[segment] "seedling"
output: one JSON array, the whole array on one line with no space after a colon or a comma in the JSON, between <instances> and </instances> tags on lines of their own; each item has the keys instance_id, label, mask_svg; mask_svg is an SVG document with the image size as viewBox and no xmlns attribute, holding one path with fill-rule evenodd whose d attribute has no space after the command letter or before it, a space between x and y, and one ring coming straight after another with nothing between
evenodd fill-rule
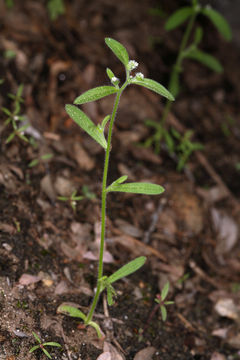
<instances>
[{"instance_id":1,"label":"seedling","mask_svg":"<svg viewBox=\"0 0 240 360\"><path fill-rule=\"evenodd\" d=\"M38 335L34 332L32 332L33 335L38 343L39 344L34 346L30 349L29 353L31 353L37 350L37 349L41 349L48 358L52 359L51 355L49 353L45 348L47 346L61 347L62 346L58 343L54 342L48 342L42 343Z\"/></svg>"},{"instance_id":2,"label":"seedling","mask_svg":"<svg viewBox=\"0 0 240 360\"><path fill-rule=\"evenodd\" d=\"M181 135L178 131L173 128L172 129L172 133L175 138L178 142L179 143L175 146L175 150L177 154L178 160L177 170L180 171L184 168L189 158L193 152L198 150L202 150L204 147L201 143L191 141L191 138L193 134L193 131L189 130L184 133L184 135Z\"/></svg>"},{"instance_id":3,"label":"seedling","mask_svg":"<svg viewBox=\"0 0 240 360\"><path fill-rule=\"evenodd\" d=\"M36 166L40 163L50 161L48 160L52 159L53 155L54 154L48 153L46 154L45 154L41 156L40 157L33 160L28 164L28 168L29 167L31 168Z\"/></svg>"},{"instance_id":4,"label":"seedling","mask_svg":"<svg viewBox=\"0 0 240 360\"><path fill-rule=\"evenodd\" d=\"M164 286L161 292L161 294L157 294L155 300L156 304L157 303L153 308L144 327L144 328L139 329L138 336L139 334L139 341L142 341L144 332L146 331L155 315L158 309L160 308L162 320L165 322L167 318L167 311L166 306L174 304L174 301L166 301L167 296L169 291L169 282L167 282Z\"/></svg>"},{"instance_id":5,"label":"seedling","mask_svg":"<svg viewBox=\"0 0 240 360\"><path fill-rule=\"evenodd\" d=\"M19 121L24 121L24 117L20 115L21 107L21 105L24 101L22 97L23 87L21 84L18 88L16 95L12 94L8 94L9 98L13 99L13 110L8 109L4 107L2 107L3 114L4 113L7 117L7 118L4 123L5 126L9 125L11 126L13 131L10 134L6 140L6 144L10 143L15 137L16 136L25 141L26 142L28 142L28 140L24 134L25 130L27 129L29 125L27 124L19 127L18 124Z\"/></svg>"},{"instance_id":6,"label":"seedling","mask_svg":"<svg viewBox=\"0 0 240 360\"><path fill-rule=\"evenodd\" d=\"M57 200L68 202L72 208L74 212L76 211L76 207L77 201L81 201L84 197L85 196L77 196L77 190L74 190L70 196L68 197L61 196L57 198L59 199Z\"/></svg>"},{"instance_id":7,"label":"seedling","mask_svg":"<svg viewBox=\"0 0 240 360\"><path fill-rule=\"evenodd\" d=\"M166 301L166 298L168 294L169 290L169 282L167 282L164 286L162 290L160 295L158 294L155 299L155 301L158 305L160 307L162 319L164 321L166 321L167 317L167 311L166 306L174 304L174 301Z\"/></svg>"},{"instance_id":8,"label":"seedling","mask_svg":"<svg viewBox=\"0 0 240 360\"><path fill-rule=\"evenodd\" d=\"M219 61L213 56L199 49L199 44L201 43L203 36L203 29L200 27L196 27L192 42L189 45L189 40L192 36L194 26L197 15L203 15L209 19L217 29L219 33L223 36L225 40L230 41L232 37L231 29L223 16L218 12L210 7L209 5L205 6L201 6L198 0L192 0L192 5L180 8L169 17L165 24L165 29L168 31L174 30L188 20L180 45L176 61L172 69L168 86L168 89L176 98L180 90L180 75L183 70L183 63L185 59L191 59L197 61L212 70L218 73L222 72L223 68ZM167 100L160 123L154 124L155 133L149 143L154 143L155 150L156 154L160 152L160 143L162 140L166 140L165 135L168 133L161 130L166 127L164 126L172 105L171 101ZM149 123L149 127L153 125Z\"/></svg>"},{"instance_id":9,"label":"seedling","mask_svg":"<svg viewBox=\"0 0 240 360\"><path fill-rule=\"evenodd\" d=\"M82 192L85 198L87 198L91 200L97 199L96 198L96 194L89 190L89 187L87 185L83 185L82 188Z\"/></svg>"},{"instance_id":10,"label":"seedling","mask_svg":"<svg viewBox=\"0 0 240 360\"><path fill-rule=\"evenodd\" d=\"M169 91L156 81L147 78L141 73L134 74L133 71L137 68L138 64L135 60L129 60L129 56L125 47L117 41L111 38L106 38L105 43L125 67L126 77L125 82L121 85L119 80L110 69L106 68L107 75L112 85L106 86L101 86L87 91L75 99L74 105L66 105L66 110L70 117L100 145L105 149L105 157L102 186L101 213L101 239L100 243L97 285L96 291L88 315L86 315L79 310L73 307L65 305L59 305L58 312L74 317L78 317L83 320L85 326L93 326L96 330L99 337L101 337L101 332L98 324L92 321L93 316L101 293L106 289L108 304L112 306L116 293L112 284L121 279L133 273L143 266L146 260L145 256L141 256L131 261L127 264L123 266L110 276L103 275L103 260L105 237L106 207L107 201L107 195L112 192L120 192L151 195L159 195L164 191L163 187L157 184L146 183L142 182L128 183L126 181L128 177L124 175L114 181L108 186L107 181L109 165L110 151L112 146L111 142L114 122L122 93L129 85L139 85L151 90L158 94L168 98L170 101L175 100ZM103 98L111 94L115 94L115 100L111 115L107 115L103 120L101 124L95 125L85 113L76 106ZM108 122L108 135L106 140L104 133Z\"/></svg>"}]
</instances>

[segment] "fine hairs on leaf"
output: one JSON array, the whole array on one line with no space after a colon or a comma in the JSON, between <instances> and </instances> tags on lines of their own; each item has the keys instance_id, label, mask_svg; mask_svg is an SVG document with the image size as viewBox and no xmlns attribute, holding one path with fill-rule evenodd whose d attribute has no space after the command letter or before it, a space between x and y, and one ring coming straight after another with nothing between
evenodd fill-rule
<instances>
[{"instance_id":1,"label":"fine hairs on leaf","mask_svg":"<svg viewBox=\"0 0 240 360\"><path fill-rule=\"evenodd\" d=\"M129 60L129 56L125 47L117 41L111 38L106 38L104 42L125 67L126 78L124 83L120 86L120 81L108 67L106 70L107 75L112 85L104 86L100 86L87 91L76 98L73 105L66 105L66 112L79 126L85 132L103 148L105 152L105 156L102 185L101 214L101 235L98 265L97 286L90 309L87 315L86 315L76 308L63 304L58 307L58 312L69 316L81 318L86 326L92 326L96 331L100 338L102 333L98 324L92 320L101 293L105 290L107 291L107 298L109 306L113 304L116 293L111 284L133 273L143 266L146 261L145 257L141 256L124 265L114 273L108 277L103 274L103 257L104 253L107 195L111 192L121 192L137 194L154 195L160 195L164 190L163 186L156 184L144 182L124 183L127 179L127 175L122 176L109 185L107 183L109 168L110 151L112 146L111 142L112 138L113 128L121 96L127 86L138 85L146 88L166 98L170 101L174 100L172 94L163 86L154 80L146 78L140 72L135 74L131 72L136 69L138 65L137 61L133 60ZM92 101L98 100L114 94L115 98L111 115L107 115L103 120L101 124L96 125L85 113L76 106Z\"/></svg>"}]
</instances>

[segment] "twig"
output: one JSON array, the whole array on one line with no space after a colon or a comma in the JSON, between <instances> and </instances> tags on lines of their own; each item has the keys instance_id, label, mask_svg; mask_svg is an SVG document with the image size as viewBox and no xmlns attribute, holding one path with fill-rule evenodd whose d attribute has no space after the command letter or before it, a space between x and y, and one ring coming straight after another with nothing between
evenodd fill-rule
<instances>
[{"instance_id":1,"label":"twig","mask_svg":"<svg viewBox=\"0 0 240 360\"><path fill-rule=\"evenodd\" d=\"M165 198L162 198L159 202L159 204L157 210L152 214L151 221L150 225L148 229L144 234L143 239L143 243L148 244L149 244L151 235L155 231L157 223L158 223L159 216L161 212L162 212L167 202Z\"/></svg>"}]
</instances>

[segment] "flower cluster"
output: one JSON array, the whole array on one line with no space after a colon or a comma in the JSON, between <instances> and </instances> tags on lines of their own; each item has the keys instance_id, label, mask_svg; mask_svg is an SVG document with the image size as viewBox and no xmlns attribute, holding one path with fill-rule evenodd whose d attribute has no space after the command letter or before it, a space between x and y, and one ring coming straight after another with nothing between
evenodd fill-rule
<instances>
[{"instance_id":1,"label":"flower cluster","mask_svg":"<svg viewBox=\"0 0 240 360\"><path fill-rule=\"evenodd\" d=\"M139 64L134 60L130 60L128 64L128 70L131 71L137 68Z\"/></svg>"},{"instance_id":2,"label":"flower cluster","mask_svg":"<svg viewBox=\"0 0 240 360\"><path fill-rule=\"evenodd\" d=\"M135 78L138 80L143 80L144 78L144 77L143 73L139 72L137 74L136 72Z\"/></svg>"}]
</instances>

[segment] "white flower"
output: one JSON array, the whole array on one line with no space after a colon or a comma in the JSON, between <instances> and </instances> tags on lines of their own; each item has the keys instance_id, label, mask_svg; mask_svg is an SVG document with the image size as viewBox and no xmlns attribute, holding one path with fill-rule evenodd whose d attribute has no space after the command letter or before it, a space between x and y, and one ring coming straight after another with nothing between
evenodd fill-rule
<instances>
[{"instance_id":1,"label":"white flower","mask_svg":"<svg viewBox=\"0 0 240 360\"><path fill-rule=\"evenodd\" d=\"M113 83L119 81L119 79L118 78L114 76L114 77L111 78L111 82Z\"/></svg>"},{"instance_id":2,"label":"white flower","mask_svg":"<svg viewBox=\"0 0 240 360\"><path fill-rule=\"evenodd\" d=\"M144 78L144 77L143 73L139 72L137 74L136 72L135 78L138 80L143 80Z\"/></svg>"},{"instance_id":3,"label":"white flower","mask_svg":"<svg viewBox=\"0 0 240 360\"><path fill-rule=\"evenodd\" d=\"M134 60L130 60L128 64L128 70L131 71L138 67L139 63Z\"/></svg>"}]
</instances>

